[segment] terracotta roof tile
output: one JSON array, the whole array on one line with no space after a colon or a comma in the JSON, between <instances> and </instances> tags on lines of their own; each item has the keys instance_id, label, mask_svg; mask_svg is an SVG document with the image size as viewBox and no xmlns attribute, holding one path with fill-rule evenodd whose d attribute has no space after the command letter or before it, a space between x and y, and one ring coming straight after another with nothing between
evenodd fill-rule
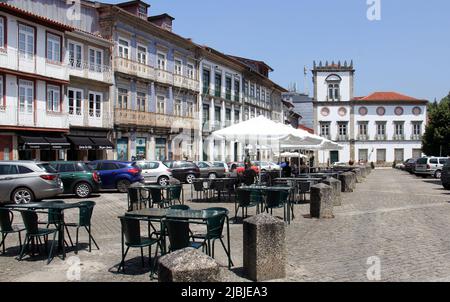
<instances>
[{"instance_id":1,"label":"terracotta roof tile","mask_svg":"<svg viewBox=\"0 0 450 302\"><path fill-rule=\"evenodd\" d=\"M395 92L376 92L364 97L357 97L353 98L353 100L364 101L423 101L416 98L408 96Z\"/></svg>"}]
</instances>

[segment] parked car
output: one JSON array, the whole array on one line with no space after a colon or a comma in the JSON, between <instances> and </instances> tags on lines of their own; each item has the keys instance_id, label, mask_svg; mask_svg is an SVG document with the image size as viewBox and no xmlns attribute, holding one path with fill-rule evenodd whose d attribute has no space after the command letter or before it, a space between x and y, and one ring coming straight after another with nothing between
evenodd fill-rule
<instances>
[{"instance_id":1,"label":"parked car","mask_svg":"<svg viewBox=\"0 0 450 302\"><path fill-rule=\"evenodd\" d=\"M61 178L64 188L64 194L74 194L80 198L84 198L88 197L93 193L99 192L101 185L100 177L97 171L93 170L89 165L83 162L69 161L57 161L49 163L51 167L55 169L59 174Z\"/></svg>"},{"instance_id":2,"label":"parked car","mask_svg":"<svg viewBox=\"0 0 450 302\"><path fill-rule=\"evenodd\" d=\"M432 176L436 178L441 178L441 173L443 165L445 164L448 159L449 158L439 157L422 157L417 160L415 165L415 169L414 173L423 177Z\"/></svg>"},{"instance_id":3,"label":"parked car","mask_svg":"<svg viewBox=\"0 0 450 302\"><path fill-rule=\"evenodd\" d=\"M13 202L17 204L34 202L46 198L54 197L64 192L63 184L59 175L48 163L29 161L0 161L0 202Z\"/></svg>"},{"instance_id":4,"label":"parked car","mask_svg":"<svg viewBox=\"0 0 450 302\"><path fill-rule=\"evenodd\" d=\"M225 162L219 161L215 161L211 163L213 164L213 165L217 167L223 167L225 169L225 173L228 173L229 172L229 168L227 163Z\"/></svg>"},{"instance_id":5,"label":"parked car","mask_svg":"<svg viewBox=\"0 0 450 302\"><path fill-rule=\"evenodd\" d=\"M415 166L417 159L411 158L404 162L404 170L410 173L414 173L415 169Z\"/></svg>"},{"instance_id":6,"label":"parked car","mask_svg":"<svg viewBox=\"0 0 450 302\"><path fill-rule=\"evenodd\" d=\"M111 160L100 160L96 161L93 161L89 164L93 169L97 170L101 180L101 189L116 189L120 192L123 193L127 192L129 187L132 183L139 182L143 182L143 178L141 173L141 169L136 165L136 162L115 161Z\"/></svg>"},{"instance_id":7,"label":"parked car","mask_svg":"<svg viewBox=\"0 0 450 302\"><path fill-rule=\"evenodd\" d=\"M159 161L137 161L136 164L142 171L142 175L145 183L156 183L163 186L168 185L170 180L172 177L172 172L163 162Z\"/></svg>"},{"instance_id":8,"label":"parked car","mask_svg":"<svg viewBox=\"0 0 450 302\"><path fill-rule=\"evenodd\" d=\"M443 165L441 175L441 180L442 184L445 189L450 190L450 160L446 160L448 161Z\"/></svg>"},{"instance_id":9,"label":"parked car","mask_svg":"<svg viewBox=\"0 0 450 302\"><path fill-rule=\"evenodd\" d=\"M200 176L200 170L198 166L194 163L189 161L164 161L163 163L169 168L170 168L172 172L172 176L182 182L185 182L191 184L195 178L199 178Z\"/></svg>"},{"instance_id":10,"label":"parked car","mask_svg":"<svg viewBox=\"0 0 450 302\"><path fill-rule=\"evenodd\" d=\"M226 172L225 168L222 166L216 166L209 162L203 161L199 161L194 163L199 167L200 171L200 177L205 178L209 178L213 179L218 177L221 178L225 176L225 172Z\"/></svg>"},{"instance_id":11,"label":"parked car","mask_svg":"<svg viewBox=\"0 0 450 302\"><path fill-rule=\"evenodd\" d=\"M259 167L260 167L262 172L269 171L280 171L282 168L277 164L272 162L262 161L260 162L254 162L253 164Z\"/></svg>"},{"instance_id":12,"label":"parked car","mask_svg":"<svg viewBox=\"0 0 450 302\"><path fill-rule=\"evenodd\" d=\"M228 163L230 170L233 164L237 165L236 166L236 172L239 173L243 173L245 170L245 164L242 162L232 162ZM257 173L259 173L259 167L252 164L251 169L252 169Z\"/></svg>"}]
</instances>

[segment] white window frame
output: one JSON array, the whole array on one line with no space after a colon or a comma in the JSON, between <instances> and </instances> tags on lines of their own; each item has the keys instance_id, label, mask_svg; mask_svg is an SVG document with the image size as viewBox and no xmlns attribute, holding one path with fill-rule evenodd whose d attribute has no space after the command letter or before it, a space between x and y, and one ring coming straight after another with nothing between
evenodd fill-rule
<instances>
[{"instance_id":1,"label":"white window frame","mask_svg":"<svg viewBox=\"0 0 450 302\"><path fill-rule=\"evenodd\" d=\"M49 112L61 112L61 86L51 84L47 84L46 87L46 111Z\"/></svg>"},{"instance_id":2,"label":"white window frame","mask_svg":"<svg viewBox=\"0 0 450 302\"><path fill-rule=\"evenodd\" d=\"M147 93L140 91L139 90L136 94L137 111L144 112L146 111L147 103Z\"/></svg>"},{"instance_id":3,"label":"white window frame","mask_svg":"<svg viewBox=\"0 0 450 302\"><path fill-rule=\"evenodd\" d=\"M174 110L174 115L177 116L182 116L182 111L183 101L180 99L175 99Z\"/></svg>"},{"instance_id":4,"label":"white window frame","mask_svg":"<svg viewBox=\"0 0 450 302\"><path fill-rule=\"evenodd\" d=\"M117 108L122 109L128 109L129 97L129 90L125 88L119 87L118 86L117 93L118 98L117 101ZM123 97L126 97L126 103L124 107L124 104ZM120 90L124 90L127 92L125 93L121 92Z\"/></svg>"},{"instance_id":5,"label":"white window frame","mask_svg":"<svg viewBox=\"0 0 450 302\"><path fill-rule=\"evenodd\" d=\"M34 59L35 53L35 47L36 49L35 41L36 29L33 27L19 22L18 27L18 49L19 57L23 59L32 60ZM24 47L25 48L21 49L20 37L21 35L25 35L25 40L23 45ZM31 35L31 43L32 49L30 50L29 43L27 43ZM30 29L32 30L32 34L28 31L25 29Z\"/></svg>"},{"instance_id":6,"label":"white window frame","mask_svg":"<svg viewBox=\"0 0 450 302\"><path fill-rule=\"evenodd\" d=\"M376 124L377 136L386 136L386 123L384 122L377 122ZM380 131L381 130L383 131Z\"/></svg>"},{"instance_id":7,"label":"white window frame","mask_svg":"<svg viewBox=\"0 0 450 302\"><path fill-rule=\"evenodd\" d=\"M68 102L68 114L70 115L77 116L81 116L83 111L83 92L85 92L81 89L80 89L69 87L68 90L67 94ZM71 108L70 103L70 99L69 95L71 91L72 92L74 97L72 101L73 102L72 111ZM78 109L77 102L77 93L80 93L80 106Z\"/></svg>"},{"instance_id":8,"label":"white window frame","mask_svg":"<svg viewBox=\"0 0 450 302\"><path fill-rule=\"evenodd\" d=\"M195 68L193 63L188 62L186 66L187 73L187 77L191 79L195 79Z\"/></svg>"},{"instance_id":9,"label":"white window frame","mask_svg":"<svg viewBox=\"0 0 450 302\"><path fill-rule=\"evenodd\" d=\"M83 55L84 57L83 48L84 48L82 43L74 42L76 41L69 40L68 43L68 49L67 49L69 57L69 66L73 67L71 68L82 69L83 67ZM73 53L74 57L73 58L73 62L70 61L71 54L71 45L73 45ZM78 61L77 54L77 46L80 47L80 58Z\"/></svg>"},{"instance_id":10,"label":"white window frame","mask_svg":"<svg viewBox=\"0 0 450 302\"><path fill-rule=\"evenodd\" d=\"M183 62L181 58L175 57L174 60L174 74L179 75L183 75Z\"/></svg>"},{"instance_id":11,"label":"white window frame","mask_svg":"<svg viewBox=\"0 0 450 302\"><path fill-rule=\"evenodd\" d=\"M104 54L102 49L93 47L89 47L88 49L89 65L89 70L91 71L102 72L103 60L103 56ZM91 51L94 51L94 62L91 61ZM97 56L99 52L100 54L100 62L97 61L98 57Z\"/></svg>"},{"instance_id":12,"label":"white window frame","mask_svg":"<svg viewBox=\"0 0 450 302\"><path fill-rule=\"evenodd\" d=\"M34 84L36 84L32 81L23 79L19 79L18 91L19 101L19 108L20 112L24 112L31 113L33 112L34 102ZM21 88L25 85L24 90L25 94L21 94ZM30 87L31 89L31 96L27 93L30 92Z\"/></svg>"},{"instance_id":13,"label":"white window frame","mask_svg":"<svg viewBox=\"0 0 450 302\"><path fill-rule=\"evenodd\" d=\"M320 135L323 137L329 137L330 133L330 122L320 122Z\"/></svg>"},{"instance_id":14,"label":"white window frame","mask_svg":"<svg viewBox=\"0 0 450 302\"><path fill-rule=\"evenodd\" d=\"M339 122L338 125L338 135L341 136L347 136L348 134L348 123L344 122Z\"/></svg>"},{"instance_id":15,"label":"white window frame","mask_svg":"<svg viewBox=\"0 0 450 302\"><path fill-rule=\"evenodd\" d=\"M88 106L89 110L88 115L89 113L89 118L97 118L97 119L102 117L102 107L103 97L103 93L96 91L89 91L88 94ZM91 109L91 95L95 96L94 97L94 106L92 110ZM100 102L97 102L97 96L100 96Z\"/></svg>"},{"instance_id":16,"label":"white window frame","mask_svg":"<svg viewBox=\"0 0 450 302\"><path fill-rule=\"evenodd\" d=\"M46 52L47 50L46 57L47 61L52 62L61 62L62 54L61 55L62 45L62 36L47 31L46 34Z\"/></svg>"},{"instance_id":17,"label":"white window frame","mask_svg":"<svg viewBox=\"0 0 450 302\"><path fill-rule=\"evenodd\" d=\"M193 116L194 118L194 103L189 101L187 103L187 116L192 118Z\"/></svg>"},{"instance_id":18,"label":"white window frame","mask_svg":"<svg viewBox=\"0 0 450 302\"><path fill-rule=\"evenodd\" d=\"M157 95L156 100L156 113L159 114L165 114L165 100L166 98L162 95ZM162 106L160 105L161 103L162 105Z\"/></svg>"},{"instance_id":19,"label":"white window frame","mask_svg":"<svg viewBox=\"0 0 450 302\"><path fill-rule=\"evenodd\" d=\"M394 134L397 136L403 136L404 134L404 123L402 122L394 122Z\"/></svg>"},{"instance_id":20,"label":"white window frame","mask_svg":"<svg viewBox=\"0 0 450 302\"><path fill-rule=\"evenodd\" d=\"M138 43L136 49L137 56L137 60L140 64L147 65L148 63L148 50L146 46ZM146 51L142 52L140 49L141 48ZM144 58L142 58L142 53L144 56Z\"/></svg>"},{"instance_id":21,"label":"white window frame","mask_svg":"<svg viewBox=\"0 0 450 302\"><path fill-rule=\"evenodd\" d=\"M118 56L125 59L130 59L130 40L120 37L119 37L117 41L117 44ZM121 46L120 41L123 41L127 43L127 46L122 45ZM126 49L127 56L124 56L125 52Z\"/></svg>"},{"instance_id":22,"label":"white window frame","mask_svg":"<svg viewBox=\"0 0 450 302\"><path fill-rule=\"evenodd\" d=\"M6 17L1 15L0 16L0 48L5 48L5 39L6 35L5 30L5 24L7 21Z\"/></svg>"},{"instance_id":23,"label":"white window frame","mask_svg":"<svg viewBox=\"0 0 450 302\"><path fill-rule=\"evenodd\" d=\"M416 121L418 122L412 122L413 130L412 128L413 132L413 135L417 136L421 136L422 134L422 122Z\"/></svg>"},{"instance_id":24,"label":"white window frame","mask_svg":"<svg viewBox=\"0 0 450 302\"><path fill-rule=\"evenodd\" d=\"M166 53L165 53L161 51L157 51L157 69L166 71L165 70L167 69L167 57ZM164 59L161 61L160 56L163 56ZM161 66L161 62L162 63L163 66ZM164 68L161 68L162 67Z\"/></svg>"}]
</instances>

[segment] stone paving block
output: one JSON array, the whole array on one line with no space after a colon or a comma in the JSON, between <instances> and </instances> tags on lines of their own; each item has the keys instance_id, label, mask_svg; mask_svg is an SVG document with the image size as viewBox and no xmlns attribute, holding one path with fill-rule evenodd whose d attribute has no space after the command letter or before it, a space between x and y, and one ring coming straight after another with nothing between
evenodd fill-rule
<instances>
[{"instance_id":1,"label":"stone paving block","mask_svg":"<svg viewBox=\"0 0 450 302\"><path fill-rule=\"evenodd\" d=\"M285 223L280 219L274 217L266 213L263 213L244 220L243 227L243 264L246 275L249 279L256 281L261 281L286 278L286 255L285 232Z\"/></svg>"},{"instance_id":2,"label":"stone paving block","mask_svg":"<svg viewBox=\"0 0 450 302\"><path fill-rule=\"evenodd\" d=\"M332 187L324 183L320 183L315 185L311 187L310 200L310 216L314 218L334 218L333 211L333 206L334 200L333 195L333 191Z\"/></svg>"},{"instance_id":3,"label":"stone paving block","mask_svg":"<svg viewBox=\"0 0 450 302\"><path fill-rule=\"evenodd\" d=\"M220 278L220 266L215 260L197 249L188 247L168 254L161 257L158 262L158 282L217 282Z\"/></svg>"},{"instance_id":4,"label":"stone paving block","mask_svg":"<svg viewBox=\"0 0 450 302\"><path fill-rule=\"evenodd\" d=\"M323 181L323 183L329 185L332 189L333 206L340 206L342 205L342 201L341 188L342 188L341 181L335 178L327 178L327 179Z\"/></svg>"}]
</instances>

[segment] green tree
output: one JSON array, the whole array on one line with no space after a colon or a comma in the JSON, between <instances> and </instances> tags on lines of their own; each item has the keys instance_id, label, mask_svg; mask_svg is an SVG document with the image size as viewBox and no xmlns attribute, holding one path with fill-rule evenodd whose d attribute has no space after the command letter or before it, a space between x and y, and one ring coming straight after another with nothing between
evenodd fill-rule
<instances>
[{"instance_id":1,"label":"green tree","mask_svg":"<svg viewBox=\"0 0 450 302\"><path fill-rule=\"evenodd\" d=\"M450 92L449 95L443 99L439 103L435 102L428 105L428 119L429 120L422 142L422 148L424 153L429 156L450 156Z\"/></svg>"}]
</instances>

